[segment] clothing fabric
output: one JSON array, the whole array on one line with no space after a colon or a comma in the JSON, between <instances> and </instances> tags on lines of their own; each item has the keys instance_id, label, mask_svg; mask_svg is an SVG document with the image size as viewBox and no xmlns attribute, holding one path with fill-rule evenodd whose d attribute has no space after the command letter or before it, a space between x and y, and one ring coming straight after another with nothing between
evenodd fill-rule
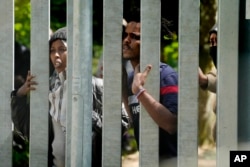
<instances>
[{"instance_id":1,"label":"clothing fabric","mask_svg":"<svg viewBox=\"0 0 250 167\"><path fill-rule=\"evenodd\" d=\"M66 71L61 71L63 72L58 73L54 71L53 75L50 77L49 100L49 114L51 114L54 133L54 138L52 142L53 155L54 157L53 162L56 167L64 167L65 165L65 153L66 133L66 104L67 94L66 87L67 89Z\"/></svg>"},{"instance_id":2,"label":"clothing fabric","mask_svg":"<svg viewBox=\"0 0 250 167\"><path fill-rule=\"evenodd\" d=\"M49 45L50 47L52 43L58 39L65 41L67 41L67 27L63 27L57 30L57 31L53 33L49 41Z\"/></svg>"},{"instance_id":3,"label":"clothing fabric","mask_svg":"<svg viewBox=\"0 0 250 167\"><path fill-rule=\"evenodd\" d=\"M64 166L65 162L65 151L66 129L66 99L67 95L66 86L67 85L66 72L65 71L60 73L54 72L50 78L50 85L49 100L50 104L49 117L49 166L56 165L54 166L58 167ZM103 84L103 80L92 76L92 96L93 100L92 121L92 166L97 167L101 166L102 139L102 106ZM30 115L29 104L29 96L15 96L15 91L12 92L11 105L12 118L15 128L21 133L28 138L29 136L29 119ZM123 131L127 129L129 124L129 120L127 112L123 108L122 113L122 125Z\"/></svg>"},{"instance_id":4,"label":"clothing fabric","mask_svg":"<svg viewBox=\"0 0 250 167\"><path fill-rule=\"evenodd\" d=\"M209 53L211 57L216 68L217 68L217 46L211 46L209 49Z\"/></svg>"},{"instance_id":5,"label":"clothing fabric","mask_svg":"<svg viewBox=\"0 0 250 167\"><path fill-rule=\"evenodd\" d=\"M214 67L210 72L206 74L207 78L208 78L208 82L207 89L208 90L214 93L216 93L217 89L217 73L216 75L217 71Z\"/></svg>"},{"instance_id":6,"label":"clothing fabric","mask_svg":"<svg viewBox=\"0 0 250 167\"><path fill-rule=\"evenodd\" d=\"M53 118L55 121L60 122L61 125L65 134L66 130L66 101L67 93L66 89L67 85L66 78L66 71L64 71L57 74L55 71L53 75L52 75L50 83L51 83L50 87L49 98L50 110L50 114Z\"/></svg>"},{"instance_id":7,"label":"clothing fabric","mask_svg":"<svg viewBox=\"0 0 250 167\"><path fill-rule=\"evenodd\" d=\"M162 104L167 108L174 114L177 115L178 111L178 102L177 104L178 96L178 77L177 73L173 68L166 64L162 63L160 63L160 103ZM173 157L177 156L177 133L172 135L171 135L167 132L161 128L159 128L159 155L162 156L169 157ZM135 96L132 92L132 84L133 80L134 72L133 72L128 75L128 84L129 88L128 97L129 106L132 114L133 123L135 135L138 147L139 149L139 119L140 107L138 99Z\"/></svg>"},{"instance_id":8,"label":"clothing fabric","mask_svg":"<svg viewBox=\"0 0 250 167\"><path fill-rule=\"evenodd\" d=\"M60 122L57 122L53 117L52 120L54 135L54 139L52 143L53 152L52 153L54 156L53 162L54 166L59 167L65 167L65 149L66 140L65 131L63 131Z\"/></svg>"},{"instance_id":9,"label":"clothing fabric","mask_svg":"<svg viewBox=\"0 0 250 167\"><path fill-rule=\"evenodd\" d=\"M30 113L29 96L16 96L16 90L15 90L11 92L11 113L12 119L14 126L14 131L22 138L27 139L27 141L29 141L29 137L30 125L29 126L30 120ZM51 116L50 116L48 112L49 126L49 136L48 155L48 166L51 167L53 166L53 161L54 157L52 154L52 142L54 138L54 133Z\"/></svg>"}]
</instances>

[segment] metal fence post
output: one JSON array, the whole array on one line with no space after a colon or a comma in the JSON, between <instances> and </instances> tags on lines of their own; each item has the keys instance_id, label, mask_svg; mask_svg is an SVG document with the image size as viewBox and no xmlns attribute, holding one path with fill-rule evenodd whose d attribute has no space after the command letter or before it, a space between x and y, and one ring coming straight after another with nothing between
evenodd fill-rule
<instances>
[{"instance_id":1,"label":"metal fence post","mask_svg":"<svg viewBox=\"0 0 250 167\"><path fill-rule=\"evenodd\" d=\"M38 0L31 0L31 63L31 73L36 76L36 80L39 84L36 91L31 91L30 96L30 166L42 167L47 166L48 144L48 122L49 106L48 102L49 82L49 43L48 45L50 25L49 23L50 17L49 13L50 9L50 1Z\"/></svg>"},{"instance_id":2,"label":"metal fence post","mask_svg":"<svg viewBox=\"0 0 250 167\"><path fill-rule=\"evenodd\" d=\"M10 101L10 93L13 88L13 72L14 42L14 0L1 0L0 11L0 49L0 66L1 72L0 76L1 80L0 89L0 142L0 161L2 166L8 167L12 167L12 124L11 120Z\"/></svg>"},{"instance_id":3,"label":"metal fence post","mask_svg":"<svg viewBox=\"0 0 250 167\"><path fill-rule=\"evenodd\" d=\"M224 1L219 1L218 16L218 55L217 59L218 65L217 76L218 74L217 91L217 166L230 166L230 150L234 150L237 149L237 122L238 98L237 100L238 92L238 40L239 8L239 1L231 0L226 2ZM227 74L230 73L230 75Z\"/></svg>"},{"instance_id":4,"label":"metal fence post","mask_svg":"<svg viewBox=\"0 0 250 167\"><path fill-rule=\"evenodd\" d=\"M121 60L122 56L121 52L122 34L122 4L123 0L104 0L103 3L104 8L103 25L103 63L104 71L103 69L104 83L103 106L103 124L102 155L103 159L102 166L105 167L113 167L120 166L121 162L121 106L121 68Z\"/></svg>"},{"instance_id":5,"label":"metal fence post","mask_svg":"<svg viewBox=\"0 0 250 167\"><path fill-rule=\"evenodd\" d=\"M71 145L72 119L72 81L73 57L73 28L74 30L73 21L73 15L74 11L73 6L74 3L73 0L67 0L67 42L68 48L67 52L69 56L67 58L67 74L66 74L68 79L67 82L67 111L70 111L66 113L67 128L66 133L66 147L65 162L65 166L70 167L71 161Z\"/></svg>"},{"instance_id":6,"label":"metal fence post","mask_svg":"<svg viewBox=\"0 0 250 167\"><path fill-rule=\"evenodd\" d=\"M150 74L147 78L147 82L145 85L146 90L157 100L159 100L160 95L158 90L160 90L160 73L159 68L161 46L160 48L161 12L161 1L149 0L147 1L141 1L141 47L140 69L143 70L145 69L146 65L151 64L153 68L150 72ZM141 104L140 121L140 141L139 162L141 167L146 167L159 166L159 126L155 123L151 117Z\"/></svg>"},{"instance_id":7,"label":"metal fence post","mask_svg":"<svg viewBox=\"0 0 250 167\"><path fill-rule=\"evenodd\" d=\"M91 149L92 129L92 0L74 0L73 3L73 42L73 55L68 56L73 56L72 73L72 110L69 111L72 112L71 139L71 167L86 166L91 166ZM69 26L72 27L72 25Z\"/></svg>"},{"instance_id":8,"label":"metal fence post","mask_svg":"<svg viewBox=\"0 0 250 167\"><path fill-rule=\"evenodd\" d=\"M199 41L199 26L200 16L199 0L180 0L179 3L179 66L178 64L179 72L179 83L178 106L178 167L184 167L188 166L197 167L198 165L198 144L197 140L198 122L198 80L197 73L198 75Z\"/></svg>"}]
</instances>

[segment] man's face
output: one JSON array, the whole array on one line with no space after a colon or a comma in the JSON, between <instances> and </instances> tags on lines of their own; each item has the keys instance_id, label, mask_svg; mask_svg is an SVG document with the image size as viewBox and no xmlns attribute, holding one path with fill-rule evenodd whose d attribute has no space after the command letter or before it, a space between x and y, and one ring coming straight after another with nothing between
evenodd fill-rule
<instances>
[{"instance_id":1,"label":"man's face","mask_svg":"<svg viewBox=\"0 0 250 167\"><path fill-rule=\"evenodd\" d=\"M133 22L129 22L125 30L125 35L123 39L123 58L126 59L131 60L135 59L139 59L140 53L140 23L132 21Z\"/></svg>"},{"instance_id":2,"label":"man's face","mask_svg":"<svg viewBox=\"0 0 250 167\"><path fill-rule=\"evenodd\" d=\"M215 33L211 33L209 41L210 41L210 47L215 46L217 46L217 34Z\"/></svg>"},{"instance_id":3,"label":"man's face","mask_svg":"<svg viewBox=\"0 0 250 167\"><path fill-rule=\"evenodd\" d=\"M213 60L215 67L217 67L217 34L215 33L211 33L210 37L209 41L210 39L210 46L209 51L210 55Z\"/></svg>"}]
</instances>

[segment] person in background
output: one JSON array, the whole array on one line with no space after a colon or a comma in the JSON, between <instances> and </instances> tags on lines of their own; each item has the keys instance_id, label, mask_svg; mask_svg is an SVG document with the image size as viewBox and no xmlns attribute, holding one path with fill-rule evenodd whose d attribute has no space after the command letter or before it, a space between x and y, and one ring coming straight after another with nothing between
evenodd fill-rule
<instances>
[{"instance_id":1,"label":"person in background","mask_svg":"<svg viewBox=\"0 0 250 167\"><path fill-rule=\"evenodd\" d=\"M24 45L17 41L15 41L14 60L14 89L18 89L25 81L26 75L30 67L30 49ZM27 130L28 128L21 122L16 126L21 127L22 127L23 131L23 133L21 133L15 125L13 128L13 156L13 166L19 166L22 164L23 166L27 166L29 157L26 153L28 152L29 148L29 142L27 136L28 132ZM22 158L16 158L14 157L19 157L17 156L22 156ZM11 115L13 121L13 117L15 117L15 115ZM23 119L22 117L19 119Z\"/></svg>"},{"instance_id":2,"label":"person in background","mask_svg":"<svg viewBox=\"0 0 250 167\"><path fill-rule=\"evenodd\" d=\"M24 107L23 109L26 110L27 108L27 112L20 112L25 114L20 114L13 112L11 114L12 120L14 124L13 131L13 166L20 166L21 163L23 166L28 165L28 158L27 152L29 152L29 108ZM30 69L30 49L17 41L15 41L14 60L14 90L18 90L25 82L27 73ZM17 92L15 91L11 92L11 96L15 94ZM51 29L50 28L50 32L49 37L53 33ZM14 157L19 157L17 156L21 156L24 158L16 158Z\"/></svg>"},{"instance_id":3,"label":"person in background","mask_svg":"<svg viewBox=\"0 0 250 167\"><path fill-rule=\"evenodd\" d=\"M144 106L145 110L149 113L149 115L155 122L159 127L159 152L160 160L175 158L177 155L177 124L178 102L178 76L176 71L169 65L161 62L159 67L153 67L155 68L159 68L160 82L160 101L156 100L144 87L144 85L152 67L151 65L147 65L145 69L141 71L139 66L140 60L140 30L141 26L140 21L140 13L133 13L130 18L127 19L128 23L126 27L123 39L122 46L123 50L122 51L124 60L129 60L133 68L133 72L126 74L126 70L124 70L125 75L123 77L123 99L130 116L132 120L137 144L139 147L139 124L140 104ZM162 19L162 32L164 28L164 31L170 33L168 27L165 25L169 25L166 19ZM159 55L151 55L154 56L161 56ZM165 34L161 34L164 36Z\"/></svg>"},{"instance_id":4,"label":"person in background","mask_svg":"<svg viewBox=\"0 0 250 167\"><path fill-rule=\"evenodd\" d=\"M205 75L199 67L198 75L199 79L199 83L200 87L204 90L208 90L214 93L216 93L217 75L217 69L216 71L217 63L217 29L215 28L209 31L209 44L210 42L209 52L212 59L215 67L209 72L206 74Z\"/></svg>"},{"instance_id":5,"label":"person in background","mask_svg":"<svg viewBox=\"0 0 250 167\"><path fill-rule=\"evenodd\" d=\"M200 88L203 90L207 90L213 93L216 93L217 91L217 25L215 25L209 32L209 53L213 61L214 66L211 71L210 71L206 74L205 75L199 67L198 71L198 77ZM215 124L212 131L213 131L213 138L216 144L216 122ZM213 110L216 115L216 99L215 97L213 104Z\"/></svg>"},{"instance_id":6,"label":"person in background","mask_svg":"<svg viewBox=\"0 0 250 167\"><path fill-rule=\"evenodd\" d=\"M130 140L133 139L133 136L130 135L128 131L131 127L129 117L124 105L124 103L123 102L121 107L122 109L122 127L122 149L128 152L132 150L133 148L132 149L129 145ZM105 77L103 75L103 55L101 55L99 59L97 67L97 71L96 71L95 75L97 78L101 78ZM127 23L125 19L122 20L123 30L123 34L126 27ZM127 63L123 61L124 65L125 64Z\"/></svg>"},{"instance_id":7,"label":"person in background","mask_svg":"<svg viewBox=\"0 0 250 167\"><path fill-rule=\"evenodd\" d=\"M68 28L64 27L57 30L51 37L49 41L49 54L50 60L54 68L54 72L52 74L50 78L50 82L48 99L50 105L49 112L49 166L64 167L65 165L65 151L66 129L67 131L66 122L66 118L67 78L66 74L67 56L68 56L67 49L67 29ZM92 76L92 92L93 104L92 117L92 167L101 167L102 149L102 104L103 84L103 80L99 78ZM28 72L25 82L19 89L12 91L11 96L11 109L13 115L15 115L14 120L14 124L16 125L21 122L26 125L28 132L29 130L29 104L27 99L30 91L35 91L38 86L38 84L35 79L35 75ZM21 132L23 131L23 127L18 127ZM30 133L24 133L28 136ZM122 124L123 126L127 125L126 121L126 124Z\"/></svg>"}]
</instances>

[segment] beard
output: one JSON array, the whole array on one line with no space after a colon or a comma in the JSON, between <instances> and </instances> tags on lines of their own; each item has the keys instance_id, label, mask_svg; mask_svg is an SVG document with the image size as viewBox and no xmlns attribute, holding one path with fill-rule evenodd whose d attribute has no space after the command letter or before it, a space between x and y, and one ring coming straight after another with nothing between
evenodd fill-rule
<instances>
[{"instance_id":1,"label":"beard","mask_svg":"<svg viewBox=\"0 0 250 167\"><path fill-rule=\"evenodd\" d=\"M210 55L216 68L217 68L217 46L212 46L211 48L210 46L209 53Z\"/></svg>"},{"instance_id":2,"label":"beard","mask_svg":"<svg viewBox=\"0 0 250 167\"><path fill-rule=\"evenodd\" d=\"M136 53L131 49L125 49L124 51L123 49L122 55L123 59L128 60L135 60L139 59L140 55L139 54L141 53Z\"/></svg>"}]
</instances>

